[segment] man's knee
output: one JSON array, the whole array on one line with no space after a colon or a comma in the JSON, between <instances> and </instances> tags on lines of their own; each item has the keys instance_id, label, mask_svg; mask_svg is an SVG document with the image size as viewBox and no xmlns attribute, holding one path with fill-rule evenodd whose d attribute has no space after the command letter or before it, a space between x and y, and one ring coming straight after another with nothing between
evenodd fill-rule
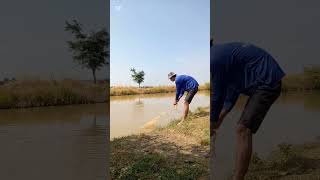
<instances>
[{"instance_id":1,"label":"man's knee","mask_svg":"<svg viewBox=\"0 0 320 180\"><path fill-rule=\"evenodd\" d=\"M188 101L184 101L184 105L189 106L189 102Z\"/></svg>"},{"instance_id":2,"label":"man's knee","mask_svg":"<svg viewBox=\"0 0 320 180\"><path fill-rule=\"evenodd\" d=\"M252 134L251 130L245 126L241 124L238 124L236 128L236 134L239 136L248 136Z\"/></svg>"}]
</instances>

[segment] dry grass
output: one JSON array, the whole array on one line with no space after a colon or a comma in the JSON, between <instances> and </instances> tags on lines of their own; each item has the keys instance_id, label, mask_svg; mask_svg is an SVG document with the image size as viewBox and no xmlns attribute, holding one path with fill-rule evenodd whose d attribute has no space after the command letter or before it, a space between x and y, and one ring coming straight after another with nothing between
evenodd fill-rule
<instances>
[{"instance_id":1,"label":"dry grass","mask_svg":"<svg viewBox=\"0 0 320 180\"><path fill-rule=\"evenodd\" d=\"M314 143L311 143L299 145L292 145L284 143L278 145L278 149L274 151L265 159L260 158L257 153L254 153L250 167L249 172L246 179L251 180L261 179L262 180L276 179L283 180L287 179L316 180L320 179L320 145L319 141Z\"/></svg>"},{"instance_id":2,"label":"dry grass","mask_svg":"<svg viewBox=\"0 0 320 180\"><path fill-rule=\"evenodd\" d=\"M93 85L95 84L80 81L68 80L57 81L35 80L25 80L23 81L16 81L5 84L0 86L0 108L21 108L30 107L51 106L60 105L81 104L85 104L103 102L107 101L108 86L105 84Z\"/></svg>"},{"instance_id":3,"label":"dry grass","mask_svg":"<svg viewBox=\"0 0 320 180\"><path fill-rule=\"evenodd\" d=\"M113 96L133 95L142 94L151 94L162 93L166 93L175 92L176 89L175 86L163 86L147 87L137 88L139 87L125 86L119 86L115 87L111 87L111 90L110 95ZM210 87L209 83L207 83L203 85L200 85L199 90L209 90L210 88Z\"/></svg>"},{"instance_id":4,"label":"dry grass","mask_svg":"<svg viewBox=\"0 0 320 180\"><path fill-rule=\"evenodd\" d=\"M283 79L283 83L282 90L285 91L295 91L314 90L319 90L320 88L320 67L316 66L311 66L313 67L306 67L304 68L304 72L299 74L289 74Z\"/></svg>"}]
</instances>

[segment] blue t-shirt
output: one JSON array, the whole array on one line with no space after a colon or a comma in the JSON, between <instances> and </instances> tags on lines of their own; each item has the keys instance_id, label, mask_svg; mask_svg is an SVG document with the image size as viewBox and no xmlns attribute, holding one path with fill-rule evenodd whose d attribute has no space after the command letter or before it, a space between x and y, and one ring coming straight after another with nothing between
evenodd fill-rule
<instances>
[{"instance_id":1,"label":"blue t-shirt","mask_svg":"<svg viewBox=\"0 0 320 180\"><path fill-rule=\"evenodd\" d=\"M240 93L247 95L251 95L254 90L258 88L272 88L286 75L271 55L264 50L251 44L234 42L235 43L230 43L214 45L211 48L210 66L211 76L211 121L216 123L223 108L229 111L232 109L238 98Z\"/></svg>"},{"instance_id":2,"label":"blue t-shirt","mask_svg":"<svg viewBox=\"0 0 320 180\"><path fill-rule=\"evenodd\" d=\"M176 78L175 82L176 86L176 100L179 101L179 100L183 95L185 91L189 91L193 89L197 89L199 85L198 83L193 77L185 75L177 75Z\"/></svg>"}]
</instances>

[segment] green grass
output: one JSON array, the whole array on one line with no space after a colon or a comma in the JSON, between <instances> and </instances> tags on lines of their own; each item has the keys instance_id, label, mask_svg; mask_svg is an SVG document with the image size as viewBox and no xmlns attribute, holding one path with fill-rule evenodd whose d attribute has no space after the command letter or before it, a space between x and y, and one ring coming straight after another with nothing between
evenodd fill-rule
<instances>
[{"instance_id":1,"label":"green grass","mask_svg":"<svg viewBox=\"0 0 320 180\"><path fill-rule=\"evenodd\" d=\"M90 83L86 83L78 81L69 80L57 81L33 80L26 80L24 81L19 81L11 82L7 84L0 86L0 109L15 108L37 107L46 106L68 105L73 104L85 104L102 102L106 102L108 98L107 93L108 93L108 89L106 84L102 85L95 85Z\"/></svg>"},{"instance_id":2,"label":"green grass","mask_svg":"<svg viewBox=\"0 0 320 180\"><path fill-rule=\"evenodd\" d=\"M164 156L159 153L151 153L147 154L129 154L133 157L131 161L126 168L114 168L114 165L111 170L113 179L134 180L138 179L145 180L155 179L172 180L176 179L178 180L191 179L195 179L205 172L200 164L195 164L191 165L186 163L180 164L173 161L168 161L168 159Z\"/></svg>"},{"instance_id":3,"label":"green grass","mask_svg":"<svg viewBox=\"0 0 320 180\"><path fill-rule=\"evenodd\" d=\"M149 94L166 93L175 92L176 89L175 86L163 86L145 87L141 87L141 88L129 86L119 86L115 87L111 87L110 95L113 96L133 95L144 94ZM200 85L199 90L209 90L210 88L210 87L209 83L205 83L204 85Z\"/></svg>"}]
</instances>

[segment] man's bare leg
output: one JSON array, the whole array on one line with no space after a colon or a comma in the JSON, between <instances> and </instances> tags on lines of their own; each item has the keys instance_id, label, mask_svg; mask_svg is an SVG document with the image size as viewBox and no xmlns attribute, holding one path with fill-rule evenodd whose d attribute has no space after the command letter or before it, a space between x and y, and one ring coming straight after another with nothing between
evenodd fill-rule
<instances>
[{"instance_id":1,"label":"man's bare leg","mask_svg":"<svg viewBox=\"0 0 320 180\"><path fill-rule=\"evenodd\" d=\"M187 118L189 110L189 103L186 101L184 101L184 113L183 120L185 120Z\"/></svg>"},{"instance_id":2,"label":"man's bare leg","mask_svg":"<svg viewBox=\"0 0 320 180\"><path fill-rule=\"evenodd\" d=\"M234 180L244 180L246 173L247 173L250 162L252 151L252 131L243 125L239 124L236 131L237 131L236 148L236 162L235 167L236 165Z\"/></svg>"},{"instance_id":3,"label":"man's bare leg","mask_svg":"<svg viewBox=\"0 0 320 180\"><path fill-rule=\"evenodd\" d=\"M182 120L178 123L178 125L181 124L185 119L186 121L187 115L188 117L189 107L189 103L186 101L184 101L184 112Z\"/></svg>"}]
</instances>

